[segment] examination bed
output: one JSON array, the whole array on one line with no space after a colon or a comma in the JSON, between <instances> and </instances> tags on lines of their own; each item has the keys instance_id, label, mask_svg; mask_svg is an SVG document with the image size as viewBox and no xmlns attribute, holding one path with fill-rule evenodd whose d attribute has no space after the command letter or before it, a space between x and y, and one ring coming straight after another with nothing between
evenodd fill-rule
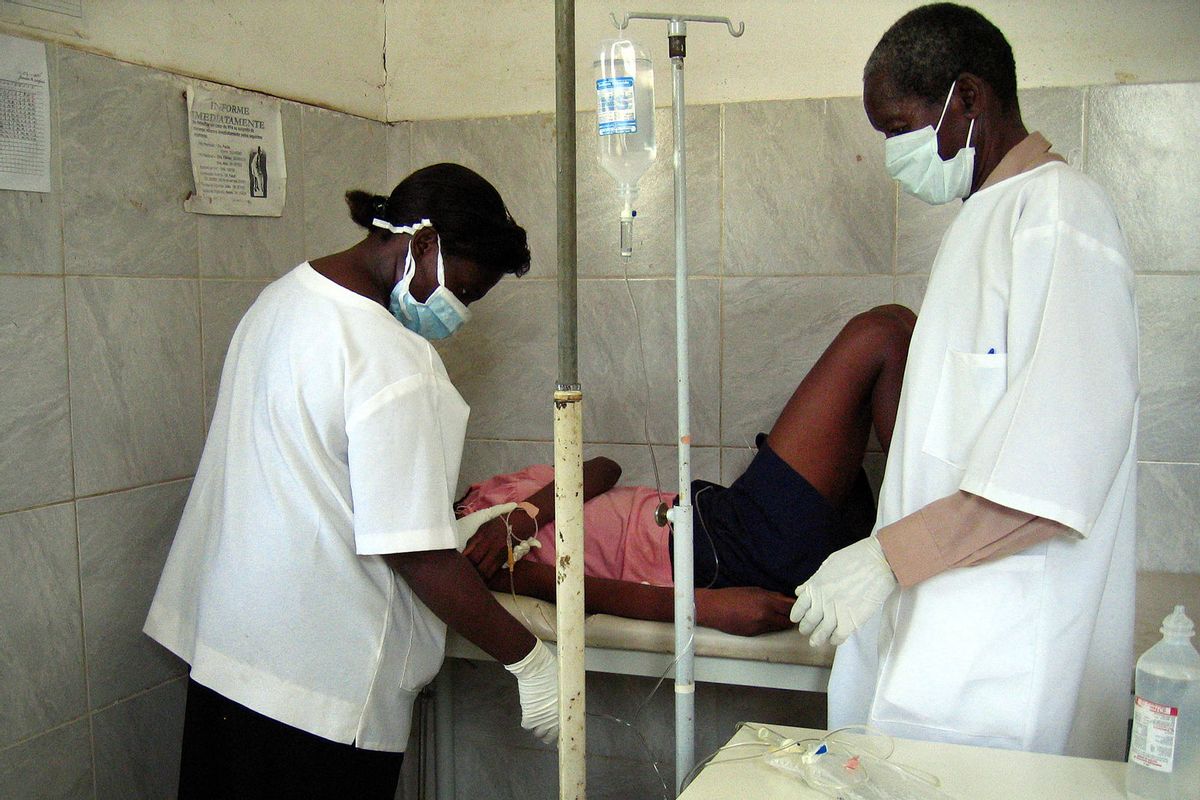
<instances>
[{"instance_id":1,"label":"examination bed","mask_svg":"<svg viewBox=\"0 0 1200 800\"><path fill-rule=\"evenodd\" d=\"M741 637L698 626L695 631L695 679L704 682L823 692L826 688L835 648L827 646L812 649L795 628L754 637ZM657 677L667 674L673 660L674 630L672 624L593 614L585 619L586 667L589 671ZM1184 604L1193 619L1200 619L1200 575L1157 572L1138 573L1135 627L1135 658L1159 640L1161 622L1176 604ZM498 601L542 640L555 641L556 610L553 604L527 597L495 592ZM490 660L483 652L452 632L447 635L446 658ZM449 704L434 700L433 726L445 730L450 726ZM435 747L436 772L452 774L452 755L446 747ZM452 796L453 779L437 781L438 797Z\"/></svg>"},{"instance_id":2,"label":"examination bed","mask_svg":"<svg viewBox=\"0 0 1200 800\"><path fill-rule=\"evenodd\" d=\"M835 648L827 646L814 648L794 629L752 637L740 637L697 626L695 635L696 675L697 681L824 692ZM658 677L664 674L673 659L674 627L669 623L650 622L600 614L587 615L584 628L587 651L587 670ZM1200 575L1144 571L1138 575L1135 629L1135 658L1160 639L1159 626L1176 604L1184 604L1190 617L1200 621ZM527 597L495 592L497 599L541 640L555 641L556 610L553 604ZM448 636L446 657L488 659L480 650L451 632Z\"/></svg>"},{"instance_id":3,"label":"examination bed","mask_svg":"<svg viewBox=\"0 0 1200 800\"><path fill-rule=\"evenodd\" d=\"M695 676L697 681L813 691L825 691L834 651L833 647L812 648L794 628L753 637L741 637L697 626L695 633ZM631 619L604 614L592 614L585 617L586 668L591 671L659 677L666 673L674 658L674 629L672 624ZM495 592L498 601L539 638L545 641L556 641L556 610L553 604L527 597ZM487 659L487 655L452 632L447 638L446 657Z\"/></svg>"}]
</instances>

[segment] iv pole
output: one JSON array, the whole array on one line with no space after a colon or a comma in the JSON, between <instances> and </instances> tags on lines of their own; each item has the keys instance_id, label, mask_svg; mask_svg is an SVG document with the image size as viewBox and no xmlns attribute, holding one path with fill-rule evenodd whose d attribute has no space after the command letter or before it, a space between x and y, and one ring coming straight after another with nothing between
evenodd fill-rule
<instances>
[{"instance_id":1,"label":"iv pole","mask_svg":"<svg viewBox=\"0 0 1200 800\"><path fill-rule=\"evenodd\" d=\"M586 795L586 764L584 632L584 549L582 471L582 390L578 375L577 338L577 288L575 11L574 0L555 0L556 88L556 184L558 279L558 334L559 370L554 399L554 429L557 649L560 675L558 704L560 723L558 750L560 800L583 800Z\"/></svg>"},{"instance_id":2,"label":"iv pole","mask_svg":"<svg viewBox=\"0 0 1200 800\"><path fill-rule=\"evenodd\" d=\"M741 37L745 24L734 25L727 17L682 15L635 12L618 21L615 14L610 15L617 30L624 30L632 19L664 20L668 22L668 39L673 81L674 189L676 273L676 341L678 440L679 504L665 514L673 525L674 547L674 601L676 672L675 681L676 763L676 792L681 792L683 782L692 771L695 759L695 685L693 668L695 612L691 480L688 329L688 303L686 237L686 173L685 150L684 59L686 55L686 26L688 22L725 24L733 37Z\"/></svg>"}]
</instances>

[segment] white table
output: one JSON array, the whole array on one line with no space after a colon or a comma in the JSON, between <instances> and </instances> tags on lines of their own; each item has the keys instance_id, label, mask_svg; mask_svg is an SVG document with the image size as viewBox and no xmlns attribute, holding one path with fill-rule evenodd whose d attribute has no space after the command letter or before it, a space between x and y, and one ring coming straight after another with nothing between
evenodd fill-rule
<instances>
[{"instance_id":1,"label":"white table","mask_svg":"<svg viewBox=\"0 0 1200 800\"><path fill-rule=\"evenodd\" d=\"M960 800L1124 800L1125 763L897 739L891 760L932 773L941 779L941 791ZM679 800L726 800L733 797L784 798L791 800L827 800L824 795L806 786L802 780L767 764L758 758L722 764L764 750L756 747L740 747L723 751L708 764L680 796ZM767 726L788 738L799 739L824 737L825 731L779 726ZM756 741L755 733L745 726L731 739L730 743Z\"/></svg>"}]
</instances>

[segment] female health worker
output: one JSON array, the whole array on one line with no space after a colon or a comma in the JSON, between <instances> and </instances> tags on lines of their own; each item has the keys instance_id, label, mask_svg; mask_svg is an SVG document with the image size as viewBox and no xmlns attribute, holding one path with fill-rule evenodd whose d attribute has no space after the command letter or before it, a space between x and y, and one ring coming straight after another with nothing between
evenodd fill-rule
<instances>
[{"instance_id":1,"label":"female health worker","mask_svg":"<svg viewBox=\"0 0 1200 800\"><path fill-rule=\"evenodd\" d=\"M1055 155L1042 135L1028 133L1020 117L1012 51L1000 30L972 9L942 2L912 10L893 25L877 45L864 70L864 106L872 125L884 134L887 168L905 191L933 204L966 198L938 251L913 334L874 535L831 555L798 593L791 616L814 640L840 642L829 686L829 726L863 723L910 738L1116 759L1124 754L1132 656L1137 413L1139 392L1137 320L1128 251L1111 203L1100 186Z\"/></svg>"},{"instance_id":2,"label":"female health worker","mask_svg":"<svg viewBox=\"0 0 1200 800\"><path fill-rule=\"evenodd\" d=\"M469 409L451 383L430 339L446 337L469 318L468 305L484 296L505 275L527 272L530 258L524 230L513 221L497 191L481 176L459 165L439 164L415 171L385 197L349 191L350 216L369 232L358 245L301 265L266 288L240 322L227 353L214 417L189 498L144 629L190 665L179 797L394 797L416 693L436 675L442 661L447 624L516 673L525 727L549 742L557 736L557 665L554 655L496 603L470 562L455 549L459 533L451 510Z\"/></svg>"}]
</instances>

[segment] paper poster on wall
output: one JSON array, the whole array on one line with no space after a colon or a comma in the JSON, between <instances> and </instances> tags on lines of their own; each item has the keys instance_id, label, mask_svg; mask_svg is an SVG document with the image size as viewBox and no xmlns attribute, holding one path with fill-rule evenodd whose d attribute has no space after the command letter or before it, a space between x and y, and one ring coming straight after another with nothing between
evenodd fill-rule
<instances>
[{"instance_id":1,"label":"paper poster on wall","mask_svg":"<svg viewBox=\"0 0 1200 800\"><path fill-rule=\"evenodd\" d=\"M0 189L37 192L51 192L50 163L50 143L49 88L45 44L0 34Z\"/></svg>"},{"instance_id":2,"label":"paper poster on wall","mask_svg":"<svg viewBox=\"0 0 1200 800\"><path fill-rule=\"evenodd\" d=\"M286 193L286 167L279 100L232 89L189 85L187 92L189 139L195 192L183 203L186 211L207 214L261 216L281 216Z\"/></svg>"},{"instance_id":3,"label":"paper poster on wall","mask_svg":"<svg viewBox=\"0 0 1200 800\"><path fill-rule=\"evenodd\" d=\"M78 18L83 18L83 0L7 0L13 4Z\"/></svg>"}]
</instances>

